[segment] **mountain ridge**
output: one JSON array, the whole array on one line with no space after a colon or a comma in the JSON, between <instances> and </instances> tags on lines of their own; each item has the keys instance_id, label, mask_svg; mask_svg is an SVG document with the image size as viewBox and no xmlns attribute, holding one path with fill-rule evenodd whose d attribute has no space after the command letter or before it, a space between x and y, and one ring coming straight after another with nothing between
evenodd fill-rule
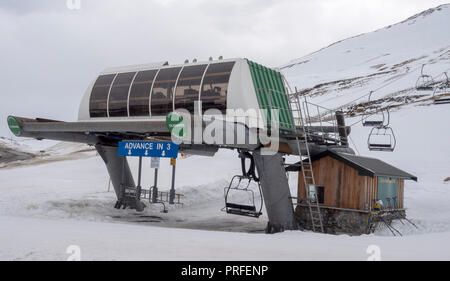
<instances>
[{"instance_id":1,"label":"mountain ridge","mask_svg":"<svg viewBox=\"0 0 450 281\"><path fill-rule=\"evenodd\" d=\"M434 77L437 84L443 81L445 72L450 70L450 38L446 27L450 25L450 4L445 4L418 13L398 23L371 32L358 35L341 40L308 55L292 60L288 63L279 67L291 86L296 88L301 94L308 97L312 102L331 109L347 107L349 111L354 110L355 105L369 102L381 104L387 100L398 99L403 104L416 102L422 104L429 104L434 91L416 91L415 85L421 74L421 67L425 64L424 73ZM372 90L374 93L371 100L366 99Z\"/></svg>"},{"instance_id":2,"label":"mountain ridge","mask_svg":"<svg viewBox=\"0 0 450 281\"><path fill-rule=\"evenodd\" d=\"M352 36L339 40L319 49L303 56L302 58L305 57L312 55L321 51L328 48L347 40L353 39L368 34L380 31L381 30L388 29L397 25L406 23L410 21L414 20L420 17L420 16L425 17L429 15L430 15L436 11L439 11L443 9L441 8L450 8L450 3L446 4L443 4L438 6L434 8L430 8L407 18L399 22L380 28L376 29L372 31L362 33ZM289 68L290 67L296 64L297 63L292 63L293 61L301 59L299 58L297 59L293 59L279 67L279 69Z\"/></svg>"}]
</instances>

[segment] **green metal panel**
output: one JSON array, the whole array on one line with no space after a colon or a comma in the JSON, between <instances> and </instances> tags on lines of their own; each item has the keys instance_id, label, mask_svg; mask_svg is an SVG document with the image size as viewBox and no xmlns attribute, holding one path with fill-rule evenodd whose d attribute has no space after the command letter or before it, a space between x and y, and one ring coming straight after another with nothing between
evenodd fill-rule
<instances>
[{"instance_id":1,"label":"green metal panel","mask_svg":"<svg viewBox=\"0 0 450 281\"><path fill-rule=\"evenodd\" d=\"M283 116L283 120L287 120L289 124L286 124L286 127L291 127L288 125L292 125L292 123L289 123L291 120L290 110L288 111L284 109L290 109L287 98L286 98L285 94L285 90L283 85L282 78L280 73L273 70L271 70L272 74L272 79L274 86L274 88L278 91L276 92L279 97L279 99L282 111Z\"/></svg>"},{"instance_id":2,"label":"green metal panel","mask_svg":"<svg viewBox=\"0 0 450 281\"><path fill-rule=\"evenodd\" d=\"M290 115L286 108L288 108L284 102L286 100L285 97L285 93L284 89L280 89L277 84L276 82L277 78L276 71L269 69L265 70L268 71L270 75L268 76L269 80L270 88L275 90L270 94L272 95L272 99L275 100L276 106L274 107L280 110L280 126L289 128L290 127L289 120ZM280 82L282 82L281 79Z\"/></svg>"},{"instance_id":3,"label":"green metal panel","mask_svg":"<svg viewBox=\"0 0 450 281\"><path fill-rule=\"evenodd\" d=\"M16 136L20 136L21 134L21 130L20 126L18 122L14 117L10 116L7 119L7 123L12 133Z\"/></svg>"},{"instance_id":4,"label":"green metal panel","mask_svg":"<svg viewBox=\"0 0 450 281\"><path fill-rule=\"evenodd\" d=\"M378 199L382 201L384 206L386 207L393 203L391 198L397 197L398 193L398 180L397 178L387 177L383 177L379 176L378 179ZM386 199L389 198L390 200L390 204L388 200Z\"/></svg>"},{"instance_id":5,"label":"green metal panel","mask_svg":"<svg viewBox=\"0 0 450 281\"><path fill-rule=\"evenodd\" d=\"M261 74L260 72L256 70L256 66L253 62L249 61L248 62L249 66L253 80L255 89L257 96L258 102L261 109L266 108L268 107L268 103L267 96L263 93L262 92L261 87L262 79ZM268 116L263 116L264 119L270 121L270 111ZM264 111L263 113L265 115L266 115Z\"/></svg>"},{"instance_id":6,"label":"green metal panel","mask_svg":"<svg viewBox=\"0 0 450 281\"><path fill-rule=\"evenodd\" d=\"M247 60L249 66L259 105L261 109L267 109L267 116L264 116L266 122L270 125L271 119L270 109L279 109L280 113L279 119L280 127L291 129L293 128L293 121L291 117L291 111L282 79L281 75L279 72L263 66L254 62Z\"/></svg>"}]
</instances>

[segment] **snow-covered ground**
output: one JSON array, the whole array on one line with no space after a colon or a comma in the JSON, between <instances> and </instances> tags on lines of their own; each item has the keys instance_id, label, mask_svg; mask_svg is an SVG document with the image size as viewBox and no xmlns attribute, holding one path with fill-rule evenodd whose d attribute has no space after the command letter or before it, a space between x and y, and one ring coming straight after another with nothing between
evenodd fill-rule
<instances>
[{"instance_id":1,"label":"snow-covered ground","mask_svg":"<svg viewBox=\"0 0 450 281\"><path fill-rule=\"evenodd\" d=\"M24 151L36 151L36 156L31 159L9 163L0 168L0 260L65 260L70 256L65 251L70 244L80 246L82 260L171 260L178 259L201 260L224 259L237 260L365 260L371 255L365 251L371 245L379 246L383 260L450 260L450 183L443 180L450 176L450 133L448 126L450 105L433 105L427 102L408 104L391 111L391 125L397 137L397 147L393 153L369 152L366 143L369 128L361 126L358 116L346 119L347 124L352 124L351 145L359 154L382 159L418 177L418 182L407 181L405 188L405 204L408 216L420 229L396 221L394 226L403 233L403 237L393 237L389 231L381 229L374 234L357 236L320 234L308 232L292 231L270 235L263 234L267 219L264 214L260 219L232 216L220 211L223 206L223 190L233 175L240 173L240 162L235 151L219 151L214 158L195 156L177 160L176 192L184 194L184 206L169 206L169 213L161 213L161 205L150 205L142 214L131 210L117 210L113 208L116 199L113 191L108 191L108 175L102 159L88 146L69 144L58 144L33 141L7 144L16 147L28 144ZM332 108L341 107L369 92L390 83L374 93L375 100L390 95L417 95L413 88L422 63L427 63L425 71L435 76L450 67L448 26L450 5L446 5L390 27L342 41L285 65L282 70L292 85L307 92L311 101ZM162 160L159 178L160 190L169 190L172 169L167 160ZM153 182L153 173L147 158L144 162L143 185L147 189ZM290 174L291 193L296 194L297 175ZM130 159L133 171L137 172L137 159ZM360 97L355 103L367 101ZM349 81L332 82L345 79Z\"/></svg>"}]
</instances>

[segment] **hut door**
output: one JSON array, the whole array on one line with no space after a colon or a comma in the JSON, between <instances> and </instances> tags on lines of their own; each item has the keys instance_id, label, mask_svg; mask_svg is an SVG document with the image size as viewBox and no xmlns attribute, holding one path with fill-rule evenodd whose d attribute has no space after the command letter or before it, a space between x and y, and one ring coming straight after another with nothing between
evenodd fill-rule
<instances>
[{"instance_id":1,"label":"hut door","mask_svg":"<svg viewBox=\"0 0 450 281\"><path fill-rule=\"evenodd\" d=\"M393 206L394 203L392 198L395 198L397 201L398 191L398 179L394 178L386 177L378 177L378 200L382 200L384 208L385 207Z\"/></svg>"}]
</instances>

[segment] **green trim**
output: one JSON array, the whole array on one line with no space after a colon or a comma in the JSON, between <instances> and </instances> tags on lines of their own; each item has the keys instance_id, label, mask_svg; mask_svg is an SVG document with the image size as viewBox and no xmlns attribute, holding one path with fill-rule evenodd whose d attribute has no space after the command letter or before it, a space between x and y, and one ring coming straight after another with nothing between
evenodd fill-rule
<instances>
[{"instance_id":1,"label":"green trim","mask_svg":"<svg viewBox=\"0 0 450 281\"><path fill-rule=\"evenodd\" d=\"M20 136L21 134L21 129L20 125L16 119L12 116L9 116L7 119L8 126L12 133L16 136Z\"/></svg>"},{"instance_id":2,"label":"green trim","mask_svg":"<svg viewBox=\"0 0 450 281\"><path fill-rule=\"evenodd\" d=\"M263 116L267 125L271 123L271 114L270 109L279 109L280 113L279 119L280 127L288 128L290 129L294 128L293 121L291 115L291 111L282 78L281 73L272 69L263 66L254 62L247 60L252 78L260 109L267 109L267 116Z\"/></svg>"}]
</instances>

